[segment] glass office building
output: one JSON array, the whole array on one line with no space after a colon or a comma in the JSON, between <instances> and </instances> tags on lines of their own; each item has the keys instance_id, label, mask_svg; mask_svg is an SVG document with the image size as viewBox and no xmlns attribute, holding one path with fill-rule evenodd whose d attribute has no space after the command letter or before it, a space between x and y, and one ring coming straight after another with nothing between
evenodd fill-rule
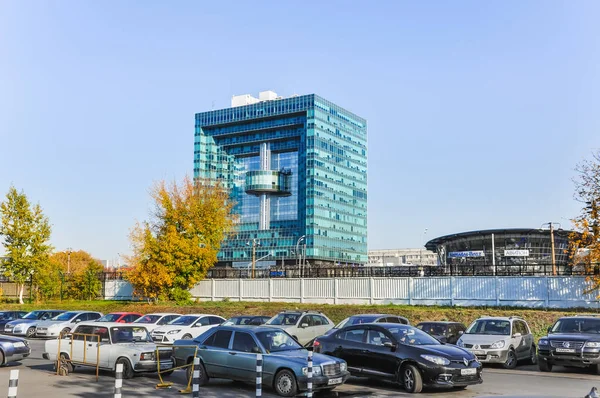
<instances>
[{"instance_id":1,"label":"glass office building","mask_svg":"<svg viewBox=\"0 0 600 398\"><path fill-rule=\"evenodd\" d=\"M253 240L256 244L257 266L292 265L304 258L308 266L347 264L363 264L367 262L367 127L366 120L314 94L282 98L271 92L261 92L259 99L248 95L233 97L231 108L198 113L195 118L194 176L205 181L219 180L230 190L238 220L235 231L228 235L221 248L218 266L246 267L251 260Z\"/></svg>"}]
</instances>

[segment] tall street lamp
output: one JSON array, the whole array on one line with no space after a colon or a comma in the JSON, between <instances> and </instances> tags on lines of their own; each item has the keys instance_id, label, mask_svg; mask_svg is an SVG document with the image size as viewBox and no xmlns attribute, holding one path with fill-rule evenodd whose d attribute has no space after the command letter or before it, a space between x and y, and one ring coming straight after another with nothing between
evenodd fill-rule
<instances>
[{"instance_id":1,"label":"tall street lamp","mask_svg":"<svg viewBox=\"0 0 600 398\"><path fill-rule=\"evenodd\" d=\"M247 242L247 246L252 246L252 278L256 277L255 276L255 272L256 254L256 247L259 246L260 246L260 242L256 239L252 239L252 242Z\"/></svg>"},{"instance_id":2,"label":"tall street lamp","mask_svg":"<svg viewBox=\"0 0 600 398\"><path fill-rule=\"evenodd\" d=\"M545 226L549 226L551 242L551 253L552 267L552 271L553 277L557 275L556 263L555 252L554 230L554 226L558 224L559 230L561 227L561 223L549 222L547 223L542 224L540 229L544 228Z\"/></svg>"},{"instance_id":3,"label":"tall street lamp","mask_svg":"<svg viewBox=\"0 0 600 398\"><path fill-rule=\"evenodd\" d=\"M420 265L423 266L422 251L423 245L424 247L425 237L428 230L428 228L425 228L424 232L423 232L421 244L420 251Z\"/></svg>"},{"instance_id":4,"label":"tall street lamp","mask_svg":"<svg viewBox=\"0 0 600 398\"><path fill-rule=\"evenodd\" d=\"M71 258L72 248L70 247L66 249L67 257L67 274L70 274L70 266Z\"/></svg>"},{"instance_id":5,"label":"tall street lamp","mask_svg":"<svg viewBox=\"0 0 600 398\"><path fill-rule=\"evenodd\" d=\"M297 241L296 245L296 249L297 261L296 262L298 267L300 264L300 262L301 254L299 250L299 248L300 242L304 240L306 236L304 235L302 235Z\"/></svg>"}]
</instances>

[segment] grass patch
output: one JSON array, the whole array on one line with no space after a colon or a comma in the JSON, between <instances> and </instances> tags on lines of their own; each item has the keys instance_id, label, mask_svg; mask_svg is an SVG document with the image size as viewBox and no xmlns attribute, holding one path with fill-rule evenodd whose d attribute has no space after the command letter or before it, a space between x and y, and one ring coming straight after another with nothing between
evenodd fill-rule
<instances>
[{"instance_id":1,"label":"grass patch","mask_svg":"<svg viewBox=\"0 0 600 398\"><path fill-rule=\"evenodd\" d=\"M468 326L474 320L483 315L496 316L519 316L526 319L537 339L546 334L546 329L562 316L592 311L583 309L579 310L538 310L518 307L514 308L492 307L450 307L428 306L388 305L341 305L268 302L206 301L183 305L167 302L152 304L141 302L101 300L102 301L65 301L47 302L39 304L2 304L1 308L5 310L21 309L26 311L38 309L93 310L105 313L121 311L126 311L143 313L158 312L193 313L206 313L219 315L226 318L242 314L271 316L283 310L317 310L322 312L336 323L351 315L363 313L382 313L400 315L408 318L413 325L423 321L448 320L461 322Z\"/></svg>"}]
</instances>

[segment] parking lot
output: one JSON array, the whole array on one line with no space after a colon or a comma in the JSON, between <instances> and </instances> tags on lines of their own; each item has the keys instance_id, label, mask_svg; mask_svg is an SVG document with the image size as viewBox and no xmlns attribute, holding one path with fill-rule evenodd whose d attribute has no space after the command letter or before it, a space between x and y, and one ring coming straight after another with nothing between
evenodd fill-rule
<instances>
[{"instance_id":1,"label":"parking lot","mask_svg":"<svg viewBox=\"0 0 600 398\"><path fill-rule=\"evenodd\" d=\"M483 384L471 387L463 391L452 391L427 388L421 396L432 396L440 398L453 397L457 398L476 397L564 397L583 398L593 386L600 386L600 376L568 369L560 368L550 374L538 372L534 366L523 366L510 371L494 367L486 367ZM46 398L71 397L100 398L113 396L114 376L111 372L101 371L99 382L95 381L95 369L79 367L70 376L55 376L52 362L42 359L44 340L35 339L29 340L32 348L32 354L20 364L14 363L0 369L0 395L7 391L10 369L20 369L18 397L42 397ZM131 380L123 380L123 397L175 397L180 396L179 390L185 388L185 375L183 371L177 371L167 379L174 383L171 388L158 390L154 388L159 381L156 375L138 376ZM392 383L385 383L352 377L347 383L330 393L316 394L315 397L386 397L411 396ZM254 397L254 386L223 380L211 380L208 386L201 388L201 397ZM264 397L275 397L272 391L266 388L262 391Z\"/></svg>"}]
</instances>

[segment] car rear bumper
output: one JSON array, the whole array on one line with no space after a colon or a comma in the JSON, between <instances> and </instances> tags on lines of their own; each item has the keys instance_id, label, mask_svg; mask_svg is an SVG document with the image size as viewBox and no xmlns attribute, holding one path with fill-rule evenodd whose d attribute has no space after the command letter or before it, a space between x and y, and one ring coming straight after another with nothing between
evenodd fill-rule
<instances>
[{"instance_id":1,"label":"car rear bumper","mask_svg":"<svg viewBox=\"0 0 600 398\"><path fill-rule=\"evenodd\" d=\"M313 390L318 390L326 388L331 388L342 385L347 380L350 375L349 371L345 371L333 376L316 376L312 377L312 382ZM307 376L302 376L297 378L298 387L300 391L307 391Z\"/></svg>"},{"instance_id":2,"label":"car rear bumper","mask_svg":"<svg viewBox=\"0 0 600 398\"><path fill-rule=\"evenodd\" d=\"M134 369L137 372L157 372L157 361L141 361L135 364ZM161 360L160 365L161 371L169 370L173 368L173 364L172 360Z\"/></svg>"}]
</instances>

